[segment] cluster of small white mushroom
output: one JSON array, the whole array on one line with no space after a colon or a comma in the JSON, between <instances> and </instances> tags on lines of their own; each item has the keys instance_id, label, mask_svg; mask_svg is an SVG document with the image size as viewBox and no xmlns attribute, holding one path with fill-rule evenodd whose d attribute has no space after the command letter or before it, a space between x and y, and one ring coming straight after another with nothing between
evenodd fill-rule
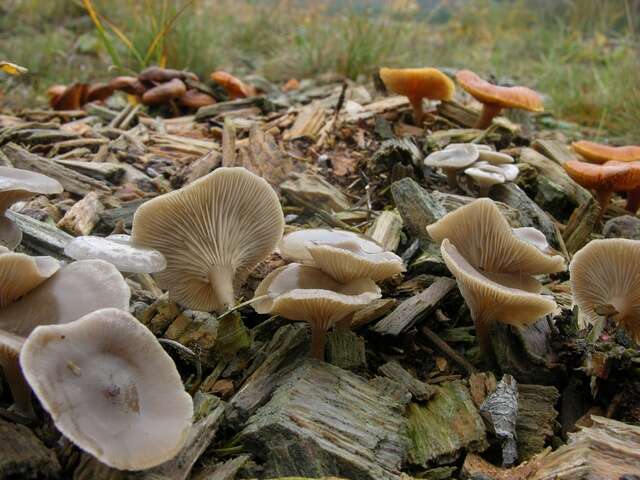
<instances>
[{"instance_id":1,"label":"cluster of small white mushroom","mask_svg":"<svg viewBox=\"0 0 640 480\"><path fill-rule=\"evenodd\" d=\"M478 188L480 194L485 195L493 185L515 180L519 172L518 167L514 164L514 158L507 154L495 151L488 145L469 143L453 143L441 150L432 153L425 158L423 165L442 169L447 176L448 182L452 188L458 185L457 176L461 171L470 178Z\"/></svg>"}]
</instances>

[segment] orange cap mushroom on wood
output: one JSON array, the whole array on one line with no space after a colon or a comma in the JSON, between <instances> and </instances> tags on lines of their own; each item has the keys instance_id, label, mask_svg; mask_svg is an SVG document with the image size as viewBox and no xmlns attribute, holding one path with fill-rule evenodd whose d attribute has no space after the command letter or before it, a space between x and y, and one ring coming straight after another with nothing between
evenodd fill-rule
<instances>
[{"instance_id":1,"label":"orange cap mushroom on wood","mask_svg":"<svg viewBox=\"0 0 640 480\"><path fill-rule=\"evenodd\" d=\"M160 287L168 290L171 298L191 309L221 312L234 303L234 280L241 281L261 261L273 252L282 235L284 227L284 217L277 194L265 180L243 168L238 167L230 168L221 167L181 189L155 198L143 204L135 213L133 222L132 239L135 244L156 250L163 254L167 262L167 269L154 275Z\"/></svg>"},{"instance_id":2,"label":"orange cap mushroom on wood","mask_svg":"<svg viewBox=\"0 0 640 480\"><path fill-rule=\"evenodd\" d=\"M231 99L243 98L257 95L254 87L247 85L239 79L228 73L223 71L215 71L210 76L211 80L221 85L228 94Z\"/></svg>"},{"instance_id":3,"label":"orange cap mushroom on wood","mask_svg":"<svg viewBox=\"0 0 640 480\"><path fill-rule=\"evenodd\" d=\"M474 73L468 70L460 70L456 75L456 79L462 88L477 100L483 104L483 109L476 125L477 128L485 128L489 126L494 117L498 115L503 108L515 108L535 112L540 112L544 111L542 100L538 93L526 87L505 87L492 84L484 80Z\"/></svg>"},{"instance_id":4,"label":"orange cap mushroom on wood","mask_svg":"<svg viewBox=\"0 0 640 480\"><path fill-rule=\"evenodd\" d=\"M379 74L387 89L397 94L405 96L408 98L412 106L416 125L421 125L424 114L422 103L423 99L448 101L452 99L455 92L455 84L448 76L441 71L435 68L411 68L401 69L381 68Z\"/></svg>"},{"instance_id":5,"label":"orange cap mushroom on wood","mask_svg":"<svg viewBox=\"0 0 640 480\"><path fill-rule=\"evenodd\" d=\"M59 86L52 87L48 93L50 97L50 106L55 110L76 110L86 103L89 89L89 85L85 83L75 83L67 87L58 96Z\"/></svg>"},{"instance_id":6,"label":"orange cap mushroom on wood","mask_svg":"<svg viewBox=\"0 0 640 480\"><path fill-rule=\"evenodd\" d=\"M183 81L178 78L175 78L165 83L163 83L146 91L142 96L142 103L146 105L156 105L165 103L173 99L176 99L182 96L186 91L186 87Z\"/></svg>"},{"instance_id":7,"label":"orange cap mushroom on wood","mask_svg":"<svg viewBox=\"0 0 640 480\"><path fill-rule=\"evenodd\" d=\"M640 146L628 145L630 146L620 146L616 147L583 140L571 143L573 150L589 161L602 164L613 160L623 162L640 161Z\"/></svg>"}]
</instances>

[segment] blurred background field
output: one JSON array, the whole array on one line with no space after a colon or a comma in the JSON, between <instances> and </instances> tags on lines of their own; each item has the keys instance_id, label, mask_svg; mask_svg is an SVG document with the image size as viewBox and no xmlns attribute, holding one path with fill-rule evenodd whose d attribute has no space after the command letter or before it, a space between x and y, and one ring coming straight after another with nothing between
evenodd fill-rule
<instances>
[{"instance_id":1,"label":"blurred background field","mask_svg":"<svg viewBox=\"0 0 640 480\"><path fill-rule=\"evenodd\" d=\"M640 0L362 0L358 1L228 0L3 0L0 4L0 60L8 60L30 68L30 74L17 79L4 77L0 80L0 90L5 106L16 108L45 104L44 92L50 84L105 80L120 72L137 71L153 63L193 71L205 79L213 70L222 68L236 74L258 73L275 82L334 73L361 80L382 66L430 66L471 69L482 75L504 80L512 79L543 92L548 110L560 118L597 128L603 138L610 136L638 143L640 130Z\"/></svg>"}]
</instances>

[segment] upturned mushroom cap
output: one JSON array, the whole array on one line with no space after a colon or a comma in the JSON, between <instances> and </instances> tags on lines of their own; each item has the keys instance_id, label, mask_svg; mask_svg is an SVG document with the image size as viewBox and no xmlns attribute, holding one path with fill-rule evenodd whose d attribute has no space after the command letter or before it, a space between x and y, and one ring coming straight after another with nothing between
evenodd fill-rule
<instances>
[{"instance_id":1,"label":"upturned mushroom cap","mask_svg":"<svg viewBox=\"0 0 640 480\"><path fill-rule=\"evenodd\" d=\"M154 275L160 287L169 290L170 296L180 303L195 310L222 311L234 302L233 282L236 278L241 280L261 261L273 252L282 235L284 227L284 217L277 195L265 180L242 168L226 168L222 167L181 189L155 198L143 204L134 215L132 239L135 244L158 250L167 260L167 269Z\"/></svg>"},{"instance_id":2,"label":"upturned mushroom cap","mask_svg":"<svg viewBox=\"0 0 640 480\"><path fill-rule=\"evenodd\" d=\"M478 169L488 173L492 173L502 175L506 181L512 181L516 179L519 173L519 170L517 166L509 163L495 164L485 161L479 161L473 164L472 168ZM467 173L466 169L464 173Z\"/></svg>"},{"instance_id":3,"label":"upturned mushroom cap","mask_svg":"<svg viewBox=\"0 0 640 480\"><path fill-rule=\"evenodd\" d=\"M572 290L575 301L590 322L595 322L602 316L597 313L604 307L611 306L616 310L613 319L633 336L636 341L640 341L640 241L617 238L615 239L593 240L575 254L570 265L570 274Z\"/></svg>"},{"instance_id":4,"label":"upturned mushroom cap","mask_svg":"<svg viewBox=\"0 0 640 480\"><path fill-rule=\"evenodd\" d=\"M613 160L624 162L636 161L640 160L640 146L627 146L615 147L588 141L578 141L572 143L572 148L579 154L589 161L597 163L604 163Z\"/></svg>"},{"instance_id":5,"label":"upturned mushroom cap","mask_svg":"<svg viewBox=\"0 0 640 480\"><path fill-rule=\"evenodd\" d=\"M500 165L505 164L514 163L514 158L507 154L499 152L488 150L479 150L479 160L488 162L495 165Z\"/></svg>"},{"instance_id":6,"label":"upturned mushroom cap","mask_svg":"<svg viewBox=\"0 0 640 480\"><path fill-rule=\"evenodd\" d=\"M199 91L195 89L188 89L182 96L178 98L178 103L183 106L189 108L196 109L205 106L211 105L216 103L216 100L211 96L205 93Z\"/></svg>"},{"instance_id":7,"label":"upturned mushroom cap","mask_svg":"<svg viewBox=\"0 0 640 480\"><path fill-rule=\"evenodd\" d=\"M533 323L541 317L554 311L556 307L555 302L550 298L518 288L513 288L497 282L497 277L489 278L475 268L447 238L441 244L441 253L448 268L456 278L460 292L468 305L479 333L491 323L495 321L516 326L526 326Z\"/></svg>"},{"instance_id":8,"label":"upturned mushroom cap","mask_svg":"<svg viewBox=\"0 0 640 480\"><path fill-rule=\"evenodd\" d=\"M286 235L279 244L279 252L287 259L314 265L339 282L345 283L358 278L370 278L375 281L380 281L406 270L401 258L392 252L386 251L374 241L355 233L336 229L308 229L294 232Z\"/></svg>"},{"instance_id":9,"label":"upturned mushroom cap","mask_svg":"<svg viewBox=\"0 0 640 480\"><path fill-rule=\"evenodd\" d=\"M241 80L226 72L222 71L216 71L210 74L210 79L221 85L232 99L243 98L253 96L257 93L254 88L245 84Z\"/></svg>"},{"instance_id":10,"label":"upturned mushroom cap","mask_svg":"<svg viewBox=\"0 0 640 480\"><path fill-rule=\"evenodd\" d=\"M388 89L397 94L405 96L409 98L425 98L433 100L451 100L455 91L455 84L446 74L435 68L411 68L401 69L381 68L379 72L381 78Z\"/></svg>"},{"instance_id":11,"label":"upturned mushroom cap","mask_svg":"<svg viewBox=\"0 0 640 480\"><path fill-rule=\"evenodd\" d=\"M505 176L501 172L489 171L483 169L475 167L464 169L464 173L472 179L474 183L484 190L488 190L491 186L504 183L506 180Z\"/></svg>"},{"instance_id":12,"label":"upturned mushroom cap","mask_svg":"<svg viewBox=\"0 0 640 480\"><path fill-rule=\"evenodd\" d=\"M56 180L47 176L38 173L20 169L0 166L0 213L4 213L12 204L18 201L27 199L37 194L43 194L45 195L63 193L63 186Z\"/></svg>"},{"instance_id":13,"label":"upturned mushroom cap","mask_svg":"<svg viewBox=\"0 0 640 480\"><path fill-rule=\"evenodd\" d=\"M528 88L519 86L513 87L505 87L492 84L484 80L474 73L468 70L460 70L456 75L456 79L462 88L483 104L487 104L499 106L503 108L516 108L536 112L540 112L544 111L543 103L539 95L534 91Z\"/></svg>"},{"instance_id":14,"label":"upturned mushroom cap","mask_svg":"<svg viewBox=\"0 0 640 480\"><path fill-rule=\"evenodd\" d=\"M109 82L109 86L114 90L122 91L129 94L141 96L145 92L146 88L136 77L126 76L119 76L114 78Z\"/></svg>"},{"instance_id":15,"label":"upturned mushroom cap","mask_svg":"<svg viewBox=\"0 0 640 480\"><path fill-rule=\"evenodd\" d=\"M185 391L174 363L151 332L128 313L117 309L110 308L95 311L69 324L37 327L24 344L20 356L20 362L25 376L42 405L50 414L57 428L68 438L81 448L111 467L127 470L141 470L155 466L174 457L184 445L192 423L193 407L191 398Z\"/></svg>"},{"instance_id":16,"label":"upturned mushroom cap","mask_svg":"<svg viewBox=\"0 0 640 480\"><path fill-rule=\"evenodd\" d=\"M0 329L0 366L5 379L9 385L17 413L28 417L33 416L33 408L31 400L31 390L22 373L19 363L19 357L20 351L26 339Z\"/></svg>"},{"instance_id":17,"label":"upturned mushroom cap","mask_svg":"<svg viewBox=\"0 0 640 480\"><path fill-rule=\"evenodd\" d=\"M448 147L443 150L437 151L430 154L424 159L424 165L434 167L446 169L460 169L471 165L479 159L479 151L474 144L460 144L453 147Z\"/></svg>"},{"instance_id":18,"label":"upturned mushroom cap","mask_svg":"<svg viewBox=\"0 0 640 480\"><path fill-rule=\"evenodd\" d=\"M74 238L64 249L65 255L76 260L100 259L112 263L120 272L141 273L154 273L166 269L166 261L163 255L158 251L134 244L128 235L115 235L110 237L82 236Z\"/></svg>"},{"instance_id":19,"label":"upturned mushroom cap","mask_svg":"<svg viewBox=\"0 0 640 480\"><path fill-rule=\"evenodd\" d=\"M535 244L530 243L515 235L509 225L492 200L483 197L446 215L435 223L427 226L428 233L437 243L448 239L473 267L484 272L507 273L522 275L532 275L559 272L566 268L564 258L559 255L549 255L537 248Z\"/></svg>"},{"instance_id":20,"label":"upturned mushroom cap","mask_svg":"<svg viewBox=\"0 0 640 480\"><path fill-rule=\"evenodd\" d=\"M569 160L563 164L564 169L571 178L583 187L594 190L623 191L628 191L640 186L640 165L633 162L629 163L614 161L608 162L605 164L593 164L576 160Z\"/></svg>"},{"instance_id":21,"label":"upturned mushroom cap","mask_svg":"<svg viewBox=\"0 0 640 480\"><path fill-rule=\"evenodd\" d=\"M63 324L72 322L86 314L102 308L115 308L127 310L129 306L130 290L125 280L113 265L101 260L85 260L72 263L62 267L51 277L18 300L0 309L0 328L17 335L27 337L38 325Z\"/></svg>"},{"instance_id":22,"label":"upturned mushroom cap","mask_svg":"<svg viewBox=\"0 0 640 480\"><path fill-rule=\"evenodd\" d=\"M53 258L44 256L40 257L32 257L24 254L11 252L0 252L0 308L4 307L32 290L56 273L60 267L59 262Z\"/></svg>"},{"instance_id":23,"label":"upturned mushroom cap","mask_svg":"<svg viewBox=\"0 0 640 480\"><path fill-rule=\"evenodd\" d=\"M186 87L182 80L175 78L165 83L163 83L146 91L142 96L142 103L146 105L156 105L165 103L173 99L181 97L186 91Z\"/></svg>"}]
</instances>

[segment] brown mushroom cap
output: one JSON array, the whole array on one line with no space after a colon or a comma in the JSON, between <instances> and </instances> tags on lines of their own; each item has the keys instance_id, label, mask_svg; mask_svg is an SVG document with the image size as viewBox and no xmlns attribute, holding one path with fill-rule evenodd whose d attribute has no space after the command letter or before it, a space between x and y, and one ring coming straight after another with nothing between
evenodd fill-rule
<instances>
[{"instance_id":1,"label":"brown mushroom cap","mask_svg":"<svg viewBox=\"0 0 640 480\"><path fill-rule=\"evenodd\" d=\"M612 318L633 336L636 341L640 341L640 241L614 238L616 239L593 240L575 254L570 265L570 274L572 290L575 301L590 322L596 322L601 316L597 313L603 306L613 306L616 312Z\"/></svg>"},{"instance_id":2,"label":"brown mushroom cap","mask_svg":"<svg viewBox=\"0 0 640 480\"><path fill-rule=\"evenodd\" d=\"M185 71L164 68L153 66L154 67L149 67L142 71L138 76L139 81L150 83L163 83L168 82L174 79L187 80L185 79L197 80L197 77L194 73Z\"/></svg>"},{"instance_id":3,"label":"brown mushroom cap","mask_svg":"<svg viewBox=\"0 0 640 480\"><path fill-rule=\"evenodd\" d=\"M165 103L175 98L181 97L186 91L186 87L182 80L175 78L165 83L163 83L146 91L142 96L142 103L146 105L156 105Z\"/></svg>"},{"instance_id":4,"label":"brown mushroom cap","mask_svg":"<svg viewBox=\"0 0 640 480\"><path fill-rule=\"evenodd\" d=\"M192 423L193 407L191 398L185 391L174 363L151 332L127 312L111 308L95 311L69 324L37 327L24 344L20 356L20 362L25 376L42 405L51 415L56 426L67 438L102 462L114 468L129 470L141 470L155 466L174 457L184 445Z\"/></svg>"},{"instance_id":5,"label":"brown mushroom cap","mask_svg":"<svg viewBox=\"0 0 640 480\"><path fill-rule=\"evenodd\" d=\"M628 191L633 189L640 185L640 164L619 162L615 161L601 165L578 161L579 160L569 160L563 164L564 169L572 179L585 188L596 190Z\"/></svg>"},{"instance_id":6,"label":"brown mushroom cap","mask_svg":"<svg viewBox=\"0 0 640 480\"><path fill-rule=\"evenodd\" d=\"M56 273L60 267L59 262L53 258L44 256L40 257L31 257L25 254L9 252L10 253L0 253L0 307L1 309L35 288Z\"/></svg>"},{"instance_id":7,"label":"brown mushroom cap","mask_svg":"<svg viewBox=\"0 0 640 480\"><path fill-rule=\"evenodd\" d=\"M130 290L125 280L113 265L101 260L85 260L72 263L62 267L51 277L18 300L0 309L0 328L17 335L27 337L38 325L61 324L72 322L86 314L102 308L116 308L127 310L129 306Z\"/></svg>"},{"instance_id":8,"label":"brown mushroom cap","mask_svg":"<svg viewBox=\"0 0 640 480\"><path fill-rule=\"evenodd\" d=\"M134 215L132 238L136 244L157 250L163 254L167 261L167 269L154 275L160 287L169 290L170 296L180 303L195 310L222 311L234 302L233 279L241 280L261 261L274 250L283 233L284 219L278 196L265 180L242 168L226 168L222 167L175 192L162 195L143 204Z\"/></svg>"},{"instance_id":9,"label":"brown mushroom cap","mask_svg":"<svg viewBox=\"0 0 640 480\"><path fill-rule=\"evenodd\" d=\"M255 88L245 84L241 80L226 72L222 71L216 71L210 74L210 79L221 85L232 99L243 98L256 95Z\"/></svg>"},{"instance_id":10,"label":"brown mushroom cap","mask_svg":"<svg viewBox=\"0 0 640 480\"><path fill-rule=\"evenodd\" d=\"M15 409L19 414L30 417L33 416L33 408L31 400L31 390L22 373L19 363L19 357L20 351L26 339L0 329L0 364L4 377L10 388L15 405Z\"/></svg>"},{"instance_id":11,"label":"brown mushroom cap","mask_svg":"<svg viewBox=\"0 0 640 480\"><path fill-rule=\"evenodd\" d=\"M129 94L141 96L146 90L146 88L136 77L126 76L118 76L113 79L109 82L109 86L114 90L122 91Z\"/></svg>"},{"instance_id":12,"label":"brown mushroom cap","mask_svg":"<svg viewBox=\"0 0 640 480\"><path fill-rule=\"evenodd\" d=\"M588 141L578 141L572 143L572 148L579 154L589 161L597 163L604 163L612 160L624 162L636 161L640 161L640 146L627 146L615 147Z\"/></svg>"},{"instance_id":13,"label":"brown mushroom cap","mask_svg":"<svg viewBox=\"0 0 640 480\"><path fill-rule=\"evenodd\" d=\"M538 93L526 87L505 87L492 84L484 80L473 72L466 70L460 70L456 75L456 79L462 88L483 104L497 105L503 108L516 108L536 112L540 112L544 111L542 101Z\"/></svg>"},{"instance_id":14,"label":"brown mushroom cap","mask_svg":"<svg viewBox=\"0 0 640 480\"><path fill-rule=\"evenodd\" d=\"M65 85L57 84L48 88L46 92L45 92L49 100L49 105L53 105L57 100L65 91L67 87Z\"/></svg>"},{"instance_id":15,"label":"brown mushroom cap","mask_svg":"<svg viewBox=\"0 0 640 480\"><path fill-rule=\"evenodd\" d=\"M564 258L559 255L549 255L521 237L514 234L508 223L492 200L483 197L446 215L437 222L426 227L428 232L435 241L439 243L448 238L472 266L484 272L507 273L522 275L530 275L559 272L566 268Z\"/></svg>"},{"instance_id":16,"label":"brown mushroom cap","mask_svg":"<svg viewBox=\"0 0 640 480\"><path fill-rule=\"evenodd\" d=\"M4 213L12 204L18 201L27 199L37 194L42 194L47 195L52 194L63 193L63 186L56 180L47 176L34 172L15 168L0 166L0 213Z\"/></svg>"},{"instance_id":17,"label":"brown mushroom cap","mask_svg":"<svg viewBox=\"0 0 640 480\"><path fill-rule=\"evenodd\" d=\"M89 86L88 88L86 102L101 101L105 100L113 94L114 89L110 84L100 83L96 83Z\"/></svg>"},{"instance_id":18,"label":"brown mushroom cap","mask_svg":"<svg viewBox=\"0 0 640 480\"><path fill-rule=\"evenodd\" d=\"M433 100L451 100L455 91L455 84L446 74L435 68L409 68L401 69L381 68L379 72L381 78L387 88L397 94L405 96L409 98L425 98Z\"/></svg>"},{"instance_id":19,"label":"brown mushroom cap","mask_svg":"<svg viewBox=\"0 0 640 480\"><path fill-rule=\"evenodd\" d=\"M182 96L178 98L178 103L183 106L188 108L197 109L206 106L211 105L216 103L216 100L211 96L198 90L194 89L188 89Z\"/></svg>"},{"instance_id":20,"label":"brown mushroom cap","mask_svg":"<svg viewBox=\"0 0 640 480\"><path fill-rule=\"evenodd\" d=\"M89 86L85 83L74 83L66 88L59 96L50 96L50 104L53 109L61 111L62 110L77 110L86 102Z\"/></svg>"}]
</instances>

